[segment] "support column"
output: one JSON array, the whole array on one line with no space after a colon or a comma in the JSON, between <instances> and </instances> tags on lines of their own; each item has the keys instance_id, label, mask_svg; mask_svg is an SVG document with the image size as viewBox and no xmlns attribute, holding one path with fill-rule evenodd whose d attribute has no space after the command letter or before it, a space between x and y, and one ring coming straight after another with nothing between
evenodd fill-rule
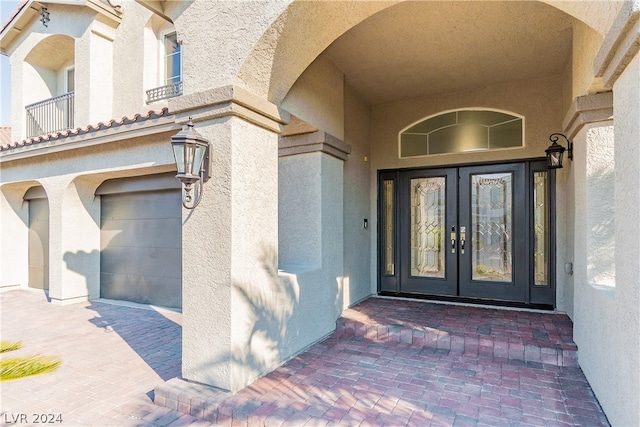
<instances>
[{"instance_id":1,"label":"support column","mask_svg":"<svg viewBox=\"0 0 640 427\"><path fill-rule=\"evenodd\" d=\"M50 233L49 262L49 297L52 303L62 305L99 298L100 294L100 200L93 195L99 181L89 178L76 178L64 176L42 179L42 185L47 194L50 215L49 226Z\"/></svg>"},{"instance_id":2,"label":"support column","mask_svg":"<svg viewBox=\"0 0 640 427\"><path fill-rule=\"evenodd\" d=\"M279 210L280 247L280 269L295 276L300 295L296 316L291 319L291 327L301 332L291 344L300 350L323 337L335 329L335 321L342 311L344 294L344 206L344 162L352 148L340 140L324 132L316 132L280 137L279 152L280 201Z\"/></svg>"},{"instance_id":3,"label":"support column","mask_svg":"<svg viewBox=\"0 0 640 427\"><path fill-rule=\"evenodd\" d=\"M575 340L579 348L579 363L612 425L640 425L640 229L637 222L640 217L640 145L637 138L640 133L640 56L637 48L640 43L640 3L626 1L611 31L606 37L595 61L596 77L602 77L605 86L613 88L614 133L614 184L613 209L615 249L615 283L608 292L598 292L596 287L589 286L580 301L576 297L576 303L581 305L581 316L575 319Z\"/></svg>"},{"instance_id":4,"label":"support column","mask_svg":"<svg viewBox=\"0 0 640 427\"><path fill-rule=\"evenodd\" d=\"M183 348L182 361L184 378L235 392L281 364L282 354L276 350L285 317L292 303L290 295L280 292L281 284L278 274L278 174L277 133L283 120L276 107L232 87L227 87L170 101L170 109L178 114L178 120L184 124L191 115L198 132L212 143L213 176L204 186L203 198L199 206L192 210L183 209Z\"/></svg>"}]
</instances>

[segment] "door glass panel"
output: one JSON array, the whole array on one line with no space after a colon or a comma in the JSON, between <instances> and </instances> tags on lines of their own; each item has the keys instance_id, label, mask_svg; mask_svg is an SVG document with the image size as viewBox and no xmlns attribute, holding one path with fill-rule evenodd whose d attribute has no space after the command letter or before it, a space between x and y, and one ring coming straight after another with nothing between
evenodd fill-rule
<instances>
[{"instance_id":1,"label":"door glass panel","mask_svg":"<svg viewBox=\"0 0 640 427\"><path fill-rule=\"evenodd\" d=\"M499 282L512 282L513 261L512 256L512 184L513 178L511 173L472 174L471 187L471 207L472 213L470 233L471 237L470 241L472 252L472 280Z\"/></svg>"},{"instance_id":2,"label":"door glass panel","mask_svg":"<svg viewBox=\"0 0 640 427\"><path fill-rule=\"evenodd\" d=\"M389 275L394 275L394 266L395 262L394 255L395 250L394 239L394 184L394 180L383 180L383 208L382 223L383 237L383 256L384 274Z\"/></svg>"},{"instance_id":3,"label":"door glass panel","mask_svg":"<svg viewBox=\"0 0 640 427\"><path fill-rule=\"evenodd\" d=\"M445 177L411 178L410 190L411 198L411 276L441 278L445 277Z\"/></svg>"},{"instance_id":4,"label":"door glass panel","mask_svg":"<svg viewBox=\"0 0 640 427\"><path fill-rule=\"evenodd\" d=\"M549 286L548 273L548 249L549 251L548 230L548 201L547 180L548 174L546 171L534 172L534 275L534 282L536 286Z\"/></svg>"}]
</instances>

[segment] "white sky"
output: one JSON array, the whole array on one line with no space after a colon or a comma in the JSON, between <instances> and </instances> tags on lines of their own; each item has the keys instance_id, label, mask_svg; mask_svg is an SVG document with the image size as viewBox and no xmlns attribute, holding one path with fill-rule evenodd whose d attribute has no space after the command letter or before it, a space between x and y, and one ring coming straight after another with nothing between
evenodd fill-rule
<instances>
[{"instance_id":1,"label":"white sky","mask_svg":"<svg viewBox=\"0 0 640 427\"><path fill-rule=\"evenodd\" d=\"M0 125L11 125L11 106L10 73L9 58L4 55L0 55L0 80L1 86L0 95L1 101L0 116ZM18 0L0 0L0 25L5 22L21 2Z\"/></svg>"}]
</instances>

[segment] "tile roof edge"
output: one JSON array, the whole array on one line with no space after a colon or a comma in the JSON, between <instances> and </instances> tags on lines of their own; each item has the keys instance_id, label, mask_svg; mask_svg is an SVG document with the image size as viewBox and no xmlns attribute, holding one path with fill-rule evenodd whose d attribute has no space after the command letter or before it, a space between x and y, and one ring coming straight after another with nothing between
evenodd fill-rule
<instances>
[{"instance_id":1,"label":"tile roof edge","mask_svg":"<svg viewBox=\"0 0 640 427\"><path fill-rule=\"evenodd\" d=\"M124 116L118 121L112 119L107 122L99 122L95 125L90 124L83 128L81 127L60 131L53 132L46 134L2 145L0 145L0 152L48 141L61 139L69 137L76 136L111 128L119 127L125 125L149 120L158 118L171 116L166 106L160 110L151 110L144 114L137 113L130 117Z\"/></svg>"}]
</instances>

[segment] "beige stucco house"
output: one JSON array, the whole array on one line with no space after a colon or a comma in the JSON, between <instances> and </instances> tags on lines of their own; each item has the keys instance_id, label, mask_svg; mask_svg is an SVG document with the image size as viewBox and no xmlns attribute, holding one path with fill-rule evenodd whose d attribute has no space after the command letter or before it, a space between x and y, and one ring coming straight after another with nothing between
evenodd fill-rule
<instances>
[{"instance_id":1,"label":"beige stucco house","mask_svg":"<svg viewBox=\"0 0 640 427\"><path fill-rule=\"evenodd\" d=\"M373 294L562 311L571 316L581 366L612 425L640 425L640 5L635 1L301 1L29 0L22 3L0 31L0 48L10 58L12 78L12 143L0 146L0 286L44 288L55 305L105 297L183 309L183 377L236 392L331 332L343 309ZM202 198L196 209L184 209L170 141L191 118L197 132L211 143L211 178L201 186ZM566 152L562 169L548 169L544 154L554 133L565 148L572 142L572 160Z\"/></svg>"}]
</instances>

